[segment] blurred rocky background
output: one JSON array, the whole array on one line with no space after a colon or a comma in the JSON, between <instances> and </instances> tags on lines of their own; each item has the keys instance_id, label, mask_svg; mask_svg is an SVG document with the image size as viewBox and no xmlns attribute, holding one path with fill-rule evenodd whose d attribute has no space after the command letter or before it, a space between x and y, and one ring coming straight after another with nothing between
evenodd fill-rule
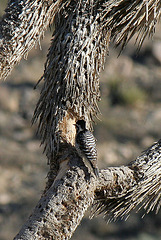
<instances>
[{"instance_id":1,"label":"blurred rocky background","mask_svg":"<svg viewBox=\"0 0 161 240\"><path fill-rule=\"evenodd\" d=\"M115 49L112 43L110 47L110 52L105 69L101 75L101 83L100 85L102 100L99 105L102 113L99 120L95 126L95 135L97 139L99 158L99 167L103 168L125 164L135 159L138 155L155 141L161 138L161 42L160 27L159 25L153 40L146 40L140 52L137 55L137 45L134 44L136 40L131 41L121 55L118 57L120 49ZM40 197L45 185L48 168L46 158L43 154L43 148L40 144L40 140L36 133L37 125L32 126L31 121L35 106L38 100L41 84L35 91L33 88L42 75L47 52L50 42L52 32L47 31L45 35L45 39L41 41L41 51L39 45L30 52L27 60L22 60L20 64L14 69L6 81L1 81L0 86L0 240L8 240L13 238L19 230L21 226L28 217L36 203ZM72 238L74 240L106 240L161 240L161 210L158 215L151 213L142 218L143 212L136 213L132 213L127 221L119 221L116 223L106 223L102 216L89 221L89 213L87 213ZM0 0L0 15L2 16L7 1Z\"/></svg>"}]
</instances>

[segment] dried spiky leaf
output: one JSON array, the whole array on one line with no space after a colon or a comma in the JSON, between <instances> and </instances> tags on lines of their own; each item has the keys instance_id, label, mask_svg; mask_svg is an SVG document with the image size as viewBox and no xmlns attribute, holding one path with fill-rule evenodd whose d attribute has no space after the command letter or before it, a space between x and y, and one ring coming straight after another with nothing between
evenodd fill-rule
<instances>
[{"instance_id":1,"label":"dried spiky leaf","mask_svg":"<svg viewBox=\"0 0 161 240\"><path fill-rule=\"evenodd\" d=\"M103 24L108 25L109 28L111 28L111 35L117 46L121 45L123 49L125 46L134 35L136 32L136 40L139 44L139 48L140 48L146 36L152 37L155 31L156 23L160 20L161 10L161 0L144 0L140 1L140 0L133 1L123 0L114 1L104 1L103 7L103 13L102 20Z\"/></svg>"}]
</instances>

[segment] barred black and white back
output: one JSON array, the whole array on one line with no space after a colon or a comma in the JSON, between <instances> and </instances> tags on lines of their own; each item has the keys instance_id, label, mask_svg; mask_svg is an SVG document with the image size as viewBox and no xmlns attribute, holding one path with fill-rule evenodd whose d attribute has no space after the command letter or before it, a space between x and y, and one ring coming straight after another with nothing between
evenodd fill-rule
<instances>
[{"instance_id":1,"label":"barred black and white back","mask_svg":"<svg viewBox=\"0 0 161 240\"><path fill-rule=\"evenodd\" d=\"M83 120L78 120L76 124L76 129L77 133L76 135L75 146L80 157L81 157L89 162L91 167L92 167L94 173L98 178L99 176L99 171L97 165L97 156L96 141L93 135L90 131L86 129L85 125L85 121Z\"/></svg>"}]
</instances>

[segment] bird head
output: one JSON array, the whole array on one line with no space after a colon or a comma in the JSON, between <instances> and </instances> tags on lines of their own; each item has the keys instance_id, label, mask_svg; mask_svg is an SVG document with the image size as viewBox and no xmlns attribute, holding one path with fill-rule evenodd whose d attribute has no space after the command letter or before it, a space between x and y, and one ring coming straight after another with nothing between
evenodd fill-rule
<instances>
[{"instance_id":1,"label":"bird head","mask_svg":"<svg viewBox=\"0 0 161 240\"><path fill-rule=\"evenodd\" d=\"M79 120L75 123L77 124L74 124L76 128L77 133L84 130L86 128L86 124L84 120Z\"/></svg>"}]
</instances>

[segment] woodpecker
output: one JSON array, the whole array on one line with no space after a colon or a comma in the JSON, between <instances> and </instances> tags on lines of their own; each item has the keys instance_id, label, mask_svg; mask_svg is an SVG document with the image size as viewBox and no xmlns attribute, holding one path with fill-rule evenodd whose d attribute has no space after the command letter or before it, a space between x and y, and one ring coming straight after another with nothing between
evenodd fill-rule
<instances>
[{"instance_id":1,"label":"woodpecker","mask_svg":"<svg viewBox=\"0 0 161 240\"><path fill-rule=\"evenodd\" d=\"M81 158L86 161L87 159L87 163L89 163L96 177L99 177L99 170L97 166L97 155L96 142L94 137L92 133L87 129L86 128L86 124L84 120L78 120L75 125L76 127L76 131L75 146L78 153Z\"/></svg>"}]
</instances>

